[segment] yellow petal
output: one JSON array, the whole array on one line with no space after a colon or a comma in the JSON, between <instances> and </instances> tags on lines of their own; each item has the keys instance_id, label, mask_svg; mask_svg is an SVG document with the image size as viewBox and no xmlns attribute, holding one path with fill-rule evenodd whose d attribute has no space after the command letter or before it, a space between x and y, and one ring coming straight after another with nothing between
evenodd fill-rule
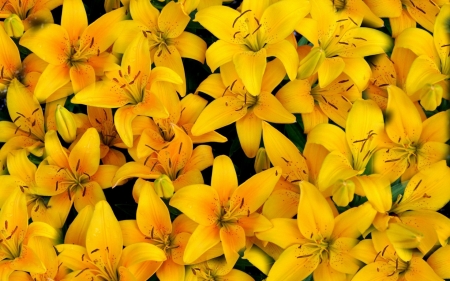
<instances>
[{"instance_id":1,"label":"yellow petal","mask_svg":"<svg viewBox=\"0 0 450 281\"><path fill-rule=\"evenodd\" d=\"M221 205L225 205L229 200L229 198L234 191L238 186L238 182L234 166L230 158L224 155L219 155L214 160L211 179L211 185L217 192L219 196Z\"/></svg>"},{"instance_id":2,"label":"yellow petal","mask_svg":"<svg viewBox=\"0 0 450 281\"><path fill-rule=\"evenodd\" d=\"M235 209L234 214L244 216L249 216L249 214L255 212L268 198L280 177L282 170L278 167L274 167L264 171L255 175L246 181L237 188L233 193L230 199L230 208L231 210ZM255 187L259 187L256 191Z\"/></svg>"},{"instance_id":3,"label":"yellow petal","mask_svg":"<svg viewBox=\"0 0 450 281\"><path fill-rule=\"evenodd\" d=\"M418 247L423 236L423 234L417 230L411 227L401 223L391 223L386 231L387 236L397 252L398 256L405 261L410 261L412 257L412 249Z\"/></svg>"},{"instance_id":4,"label":"yellow petal","mask_svg":"<svg viewBox=\"0 0 450 281\"><path fill-rule=\"evenodd\" d=\"M417 143L421 134L422 128L422 122L420 116L408 96L399 88L393 85L387 86L389 97L386 111L387 117L385 128L388 135L391 140L399 144L409 145L412 142Z\"/></svg>"},{"instance_id":5,"label":"yellow petal","mask_svg":"<svg viewBox=\"0 0 450 281\"><path fill-rule=\"evenodd\" d=\"M123 241L120 226L109 204L105 201L101 201L95 205L95 208L88 228L86 236L86 249L91 260L99 259L105 264L110 264L113 268L117 268L119 263L119 258L122 253Z\"/></svg>"},{"instance_id":6,"label":"yellow petal","mask_svg":"<svg viewBox=\"0 0 450 281\"><path fill-rule=\"evenodd\" d=\"M169 212L166 206L159 196L155 192L154 188L147 182L142 187L139 199L138 207L136 215L137 223L141 232L146 235L153 239L153 237L161 237L168 234L172 233L172 226Z\"/></svg>"},{"instance_id":7,"label":"yellow petal","mask_svg":"<svg viewBox=\"0 0 450 281\"><path fill-rule=\"evenodd\" d=\"M294 123L296 119L294 115L288 112L283 106L271 93L264 91L260 93L256 106L254 108L254 114L261 119L269 122L280 123Z\"/></svg>"},{"instance_id":8,"label":"yellow petal","mask_svg":"<svg viewBox=\"0 0 450 281\"><path fill-rule=\"evenodd\" d=\"M0 223L4 228L8 236L11 240L10 245L14 245L16 247L15 252L11 253L15 258L19 256L18 248L21 244L27 231L28 225L28 214L26 204L26 198L25 194L18 189L12 191L10 196L4 203L0 212Z\"/></svg>"},{"instance_id":9,"label":"yellow petal","mask_svg":"<svg viewBox=\"0 0 450 281\"><path fill-rule=\"evenodd\" d=\"M446 23L448 20L450 12L450 5L443 5L440 10L439 14L437 16L434 27L434 32L433 36L434 40L434 44L438 53L442 63L441 67L442 73L446 74L450 74L450 60L448 57L448 44L450 44L450 40L447 35L446 27Z\"/></svg>"},{"instance_id":10,"label":"yellow petal","mask_svg":"<svg viewBox=\"0 0 450 281\"><path fill-rule=\"evenodd\" d=\"M325 59L318 69L319 80L319 84L321 88L323 88L327 86L341 74L345 67L345 63L342 58L338 57L333 57L335 58L325 58Z\"/></svg>"},{"instance_id":11,"label":"yellow petal","mask_svg":"<svg viewBox=\"0 0 450 281\"><path fill-rule=\"evenodd\" d=\"M203 64L205 61L206 45L205 41L198 36L189 32L183 32L176 38L172 39L173 44L176 45L181 57L193 59L198 61Z\"/></svg>"},{"instance_id":12,"label":"yellow petal","mask_svg":"<svg viewBox=\"0 0 450 281\"><path fill-rule=\"evenodd\" d=\"M295 80L289 82L285 85L277 92L276 97L286 110L292 113L309 113L313 111L314 105L314 100L310 93L311 87L310 83L306 80L299 80L295 79Z\"/></svg>"},{"instance_id":13,"label":"yellow petal","mask_svg":"<svg viewBox=\"0 0 450 281\"><path fill-rule=\"evenodd\" d=\"M231 224L231 225L220 228L220 237L224 250L224 254L228 264L234 264L239 258L239 252L245 248L245 234L244 229L240 226L236 224Z\"/></svg>"},{"instance_id":14,"label":"yellow petal","mask_svg":"<svg viewBox=\"0 0 450 281\"><path fill-rule=\"evenodd\" d=\"M450 272L449 261L447 257L450 255L450 245L446 245L436 250L427 260L428 264L439 277L446 279L450 278Z\"/></svg>"},{"instance_id":15,"label":"yellow petal","mask_svg":"<svg viewBox=\"0 0 450 281\"><path fill-rule=\"evenodd\" d=\"M90 128L85 132L81 138L74 147L71 152L69 156L69 164L71 168L72 172L76 173L79 175L87 174L89 175L94 175L97 171L99 165L100 157L100 140L98 132L94 128Z\"/></svg>"},{"instance_id":16,"label":"yellow petal","mask_svg":"<svg viewBox=\"0 0 450 281\"><path fill-rule=\"evenodd\" d=\"M217 99L209 104L202 112L194 125L191 130L192 134L197 136L217 129L233 123L241 118L246 115L247 112L246 107L242 107L243 102L234 97L229 96L225 96ZM235 110L240 108L242 110Z\"/></svg>"},{"instance_id":17,"label":"yellow petal","mask_svg":"<svg viewBox=\"0 0 450 281\"><path fill-rule=\"evenodd\" d=\"M61 26L66 29L69 35L69 39L73 45L77 42L80 36L84 30L88 25L88 21L85 9L82 1L78 0L65 0L62 11L61 20Z\"/></svg>"},{"instance_id":18,"label":"yellow petal","mask_svg":"<svg viewBox=\"0 0 450 281\"><path fill-rule=\"evenodd\" d=\"M429 2L420 2L416 5L409 2L404 2L408 12L414 20L427 30L433 32L436 16L439 12L439 7L435 3Z\"/></svg>"},{"instance_id":19,"label":"yellow petal","mask_svg":"<svg viewBox=\"0 0 450 281\"><path fill-rule=\"evenodd\" d=\"M335 228L334 226L332 237L336 238L338 237L342 237L357 238L364 234L366 230L370 227L374 219L376 214L376 210L374 210L370 204L366 203L356 207L352 208L342 213L335 218ZM357 221L359 223L354 223Z\"/></svg>"},{"instance_id":20,"label":"yellow petal","mask_svg":"<svg viewBox=\"0 0 450 281\"><path fill-rule=\"evenodd\" d=\"M328 118L326 114L321 110L320 106L314 105L313 107L313 111L309 113L303 113L302 115L302 119L304 126L304 133L307 134L317 125L319 124L328 123Z\"/></svg>"},{"instance_id":21,"label":"yellow petal","mask_svg":"<svg viewBox=\"0 0 450 281\"><path fill-rule=\"evenodd\" d=\"M318 175L317 182L318 187L320 191L325 191L334 185L338 183L345 183L345 182L358 174L358 171L354 170L346 158L338 151L332 151L324 159Z\"/></svg>"},{"instance_id":22,"label":"yellow petal","mask_svg":"<svg viewBox=\"0 0 450 281\"><path fill-rule=\"evenodd\" d=\"M37 169L35 165L27 158L28 154L26 150L18 150L13 153L8 154L7 161L8 171L10 175L14 175L18 177L26 183L31 185L34 181L34 177Z\"/></svg>"},{"instance_id":23,"label":"yellow petal","mask_svg":"<svg viewBox=\"0 0 450 281\"><path fill-rule=\"evenodd\" d=\"M168 46L167 51L163 50L156 53L154 59L155 65L159 66L163 66L169 68L174 71L182 79L182 84L175 85L176 90L182 97L186 95L186 88L185 73L183 65L180 54L175 46Z\"/></svg>"},{"instance_id":24,"label":"yellow petal","mask_svg":"<svg viewBox=\"0 0 450 281\"><path fill-rule=\"evenodd\" d=\"M74 220L70 225L66 233L64 240L64 244L74 244L79 245L85 247L86 243L86 234L93 215L93 206L88 205L79 212L77 216Z\"/></svg>"},{"instance_id":25,"label":"yellow petal","mask_svg":"<svg viewBox=\"0 0 450 281\"><path fill-rule=\"evenodd\" d=\"M294 80L297 76L298 62L298 58L297 53L295 49L287 40L282 40L277 43L273 44L269 44L267 47L267 57L276 57L281 61L285 68L288 76L290 80Z\"/></svg>"},{"instance_id":26,"label":"yellow petal","mask_svg":"<svg viewBox=\"0 0 450 281\"><path fill-rule=\"evenodd\" d=\"M300 230L303 236L308 238L321 237L330 237L333 231L334 225L334 217L330 207L325 199L316 187L309 183L304 181L300 183L301 194L298 209L298 217L297 222Z\"/></svg>"},{"instance_id":27,"label":"yellow petal","mask_svg":"<svg viewBox=\"0 0 450 281\"><path fill-rule=\"evenodd\" d=\"M121 167L119 169L116 173L112 181L113 183L113 187L119 184L124 180L130 178L134 177L138 177L146 179L155 179L157 178L162 174L158 171L153 171L152 167L150 166L143 165L143 163L129 162L127 163ZM147 165L150 163L146 163Z\"/></svg>"},{"instance_id":28,"label":"yellow petal","mask_svg":"<svg viewBox=\"0 0 450 281\"><path fill-rule=\"evenodd\" d=\"M74 94L78 92L89 85L95 83L95 72L93 68L93 67L88 64L79 64L72 66L70 69L70 77L72 82Z\"/></svg>"},{"instance_id":29,"label":"yellow petal","mask_svg":"<svg viewBox=\"0 0 450 281\"><path fill-rule=\"evenodd\" d=\"M246 249L244 253L243 259L247 259L250 263L256 267L262 272L267 275L269 274L270 269L274 262L274 259L267 254L257 246L253 245L250 249ZM242 279L238 279L236 280L240 280Z\"/></svg>"},{"instance_id":30,"label":"yellow petal","mask_svg":"<svg viewBox=\"0 0 450 281\"><path fill-rule=\"evenodd\" d=\"M116 128L119 135L123 141L126 146L131 147L133 146L133 135L131 125L133 120L136 116L136 115L133 110L135 108L132 106L125 106L118 109L115 114L114 117Z\"/></svg>"},{"instance_id":31,"label":"yellow petal","mask_svg":"<svg viewBox=\"0 0 450 281\"><path fill-rule=\"evenodd\" d=\"M212 72L213 72L219 67L233 60L234 55L237 54L248 51L248 49L245 45L229 43L222 40L218 40L209 47L206 52L206 61Z\"/></svg>"},{"instance_id":32,"label":"yellow petal","mask_svg":"<svg viewBox=\"0 0 450 281\"><path fill-rule=\"evenodd\" d=\"M434 64L433 60L425 55L422 55L417 58L413 62L405 82L405 90L407 94L411 96L426 86L431 84L432 85L444 80L447 76L442 74L435 64Z\"/></svg>"},{"instance_id":33,"label":"yellow petal","mask_svg":"<svg viewBox=\"0 0 450 281\"><path fill-rule=\"evenodd\" d=\"M130 1L130 12L132 16L133 20L143 23L145 26L151 29L156 29L158 26L158 18L160 14L158 10L149 2L145 1Z\"/></svg>"},{"instance_id":34,"label":"yellow petal","mask_svg":"<svg viewBox=\"0 0 450 281\"><path fill-rule=\"evenodd\" d=\"M319 256L315 255L304 257L302 257L302 252L298 245L293 245L288 248L281 254L279 258L272 267L267 279L267 281L274 281L279 280L292 281L303 280L309 276L317 267L319 264Z\"/></svg>"},{"instance_id":35,"label":"yellow petal","mask_svg":"<svg viewBox=\"0 0 450 281\"><path fill-rule=\"evenodd\" d=\"M298 22L309 13L310 9L309 1L302 1L290 0L286 2L280 1L269 6L264 12L261 18L262 28L261 34L262 33L266 42L269 44L274 44L286 38L290 34L291 34Z\"/></svg>"},{"instance_id":36,"label":"yellow petal","mask_svg":"<svg viewBox=\"0 0 450 281\"><path fill-rule=\"evenodd\" d=\"M246 88L249 93L255 96L259 95L261 91L262 80L266 66L266 60L267 54L266 49L262 49L256 52L250 51L241 52L237 53L233 56L233 61L235 65L238 74Z\"/></svg>"},{"instance_id":37,"label":"yellow petal","mask_svg":"<svg viewBox=\"0 0 450 281\"><path fill-rule=\"evenodd\" d=\"M407 280L423 280L438 281L442 280L442 278L436 274L434 270L430 266L430 265L421 258L419 257L413 257L410 262L409 267L409 271L408 269L405 273L405 278L407 278Z\"/></svg>"},{"instance_id":38,"label":"yellow petal","mask_svg":"<svg viewBox=\"0 0 450 281\"><path fill-rule=\"evenodd\" d=\"M358 88L361 91L365 90L372 74L371 70L369 65L365 59L357 57L359 58L343 58L345 65L343 72L348 75Z\"/></svg>"},{"instance_id":39,"label":"yellow petal","mask_svg":"<svg viewBox=\"0 0 450 281\"><path fill-rule=\"evenodd\" d=\"M355 28L351 29L344 34L339 42L344 42L349 44L344 44L343 50L339 54L340 56L347 57L361 57L383 53L387 52L392 49L393 43L392 39L386 34L374 29L361 27L363 28Z\"/></svg>"},{"instance_id":40,"label":"yellow petal","mask_svg":"<svg viewBox=\"0 0 450 281\"><path fill-rule=\"evenodd\" d=\"M379 143L377 137L383 133L384 129L384 123L383 116L381 111L374 101L370 101L357 100L353 105L348 116L346 128L346 137L348 145L349 146L353 156L353 166L356 170L360 171L364 170L373 153L376 149Z\"/></svg>"},{"instance_id":41,"label":"yellow petal","mask_svg":"<svg viewBox=\"0 0 450 281\"><path fill-rule=\"evenodd\" d=\"M103 200L106 200L104 193L100 186L97 182L92 181L85 184L75 192L74 202L74 206L75 208L78 212L88 205L92 205L93 206L97 203ZM69 193L72 190L68 190Z\"/></svg>"},{"instance_id":42,"label":"yellow petal","mask_svg":"<svg viewBox=\"0 0 450 281\"><path fill-rule=\"evenodd\" d=\"M373 159L373 171L378 174L384 175L389 179L391 183L400 177L406 171L408 164L407 159L402 157L403 155L399 152L393 149L380 149L374 154Z\"/></svg>"},{"instance_id":43,"label":"yellow petal","mask_svg":"<svg viewBox=\"0 0 450 281\"><path fill-rule=\"evenodd\" d=\"M387 263L383 261L376 261L365 266L354 276L352 280L357 281L364 281L368 280L373 281L395 281L399 280L398 272L394 272L395 268L391 266ZM369 275L371 279L367 279Z\"/></svg>"},{"instance_id":44,"label":"yellow petal","mask_svg":"<svg viewBox=\"0 0 450 281\"><path fill-rule=\"evenodd\" d=\"M259 147L261 139L262 128L262 124L261 120L255 115L254 110L250 109L244 117L236 121L236 127L239 139L241 146L245 153L248 158L254 158Z\"/></svg>"},{"instance_id":45,"label":"yellow petal","mask_svg":"<svg viewBox=\"0 0 450 281\"><path fill-rule=\"evenodd\" d=\"M0 29L0 61L4 69L4 75L12 76L11 74L17 70L21 67L21 62L20 55L18 51L17 47L14 42L6 33L4 29Z\"/></svg>"},{"instance_id":46,"label":"yellow petal","mask_svg":"<svg viewBox=\"0 0 450 281\"><path fill-rule=\"evenodd\" d=\"M69 36L66 30L62 27L55 24L47 24L30 29L21 37L20 44L29 49L45 61L53 65L60 65L66 62L66 60L70 51L70 45Z\"/></svg>"},{"instance_id":47,"label":"yellow petal","mask_svg":"<svg viewBox=\"0 0 450 281\"><path fill-rule=\"evenodd\" d=\"M124 246L126 246L137 243L144 242L150 242L144 237L146 237L140 230L137 224L137 220L121 220L119 222L122 232L122 234L124 242Z\"/></svg>"},{"instance_id":48,"label":"yellow petal","mask_svg":"<svg viewBox=\"0 0 450 281\"><path fill-rule=\"evenodd\" d=\"M269 219L278 218L291 218L296 215L299 201L299 194L295 192L289 190L279 189L281 190L276 190L272 193L264 204L263 209L261 213Z\"/></svg>"},{"instance_id":49,"label":"yellow petal","mask_svg":"<svg viewBox=\"0 0 450 281\"><path fill-rule=\"evenodd\" d=\"M331 152L336 150L346 157L349 163L353 162L350 149L347 144L346 139L345 133L339 128L330 124L318 124L308 135L307 142L323 145L327 150Z\"/></svg>"},{"instance_id":50,"label":"yellow petal","mask_svg":"<svg viewBox=\"0 0 450 281\"><path fill-rule=\"evenodd\" d=\"M278 166L282 169L284 177L291 182L297 182L308 179L308 167L304 158L293 143L285 136L267 123L263 121L263 139L267 153L273 165Z\"/></svg>"},{"instance_id":51,"label":"yellow petal","mask_svg":"<svg viewBox=\"0 0 450 281\"><path fill-rule=\"evenodd\" d=\"M415 28L416 26L416 22L410 15L407 11L406 9L402 9L401 15L398 17L393 18L389 18L392 31L392 36L393 38L397 38L405 29L410 28Z\"/></svg>"},{"instance_id":52,"label":"yellow petal","mask_svg":"<svg viewBox=\"0 0 450 281\"><path fill-rule=\"evenodd\" d=\"M158 25L160 30L164 33L167 38L175 38L179 36L184 30L190 20L190 17L184 13L182 7L181 3L170 2L163 8L159 17L158 18Z\"/></svg>"},{"instance_id":53,"label":"yellow petal","mask_svg":"<svg viewBox=\"0 0 450 281\"><path fill-rule=\"evenodd\" d=\"M78 92L76 96L72 98L71 103L78 103L93 106L108 108L114 108L121 107L129 103L134 103L133 99L132 99L114 83L110 81L100 81L88 86L79 92Z\"/></svg>"},{"instance_id":54,"label":"yellow petal","mask_svg":"<svg viewBox=\"0 0 450 281\"><path fill-rule=\"evenodd\" d=\"M41 75L35 89L34 93L39 102L44 102L50 97L59 89L60 89L70 82L70 68L67 64L55 65L49 64Z\"/></svg>"},{"instance_id":55,"label":"yellow petal","mask_svg":"<svg viewBox=\"0 0 450 281\"><path fill-rule=\"evenodd\" d=\"M360 186L359 188L363 189L365 194L367 198L374 208L376 210L381 213L384 213L390 210L392 205L392 197L389 180L387 178L375 175L370 175L368 176L361 176L354 178L355 183Z\"/></svg>"},{"instance_id":56,"label":"yellow petal","mask_svg":"<svg viewBox=\"0 0 450 281\"><path fill-rule=\"evenodd\" d=\"M163 263L156 273L158 279L162 281L167 280L180 281L184 281L185 279L185 267L184 265L180 265L176 263L170 258L163 262Z\"/></svg>"},{"instance_id":57,"label":"yellow petal","mask_svg":"<svg viewBox=\"0 0 450 281\"><path fill-rule=\"evenodd\" d=\"M241 16L239 12L231 8L223 6L212 6L201 10L196 13L195 17L195 21L197 21L215 36L221 40L217 41L219 42L223 40L228 43L235 44L239 44L243 41L240 36L232 36L235 34L234 23L235 19ZM211 70L215 71L215 68Z\"/></svg>"},{"instance_id":58,"label":"yellow petal","mask_svg":"<svg viewBox=\"0 0 450 281\"><path fill-rule=\"evenodd\" d=\"M329 262L326 260L321 263L318 266L313 273L313 278L316 280L329 280L336 279L345 280L345 273L341 272L340 269L345 267L343 266L339 267L339 270L336 270L336 269L332 267L331 261ZM330 251L330 257L334 257L333 253L335 252ZM346 267L349 264L345 264ZM338 258L343 258L341 256ZM341 260L339 259L339 263ZM336 261L335 264L337 264Z\"/></svg>"},{"instance_id":59,"label":"yellow petal","mask_svg":"<svg viewBox=\"0 0 450 281\"><path fill-rule=\"evenodd\" d=\"M377 1L371 0L363 2L372 10L372 12L375 14L379 17L385 17L390 18L399 17L401 13L402 9L402 6L400 1L392 0L379 0Z\"/></svg>"},{"instance_id":60,"label":"yellow petal","mask_svg":"<svg viewBox=\"0 0 450 281\"><path fill-rule=\"evenodd\" d=\"M119 264L126 267L146 261L164 261L167 259L166 255L163 250L152 244L148 243L136 243L125 247L122 253Z\"/></svg>"},{"instance_id":61,"label":"yellow petal","mask_svg":"<svg viewBox=\"0 0 450 281\"><path fill-rule=\"evenodd\" d=\"M438 68L440 68L440 63L439 56L433 43L433 39L431 35L427 31L417 28L408 28L401 33L396 39L396 48L400 47L409 49L413 52L418 56L425 55L432 59L435 63Z\"/></svg>"},{"instance_id":62,"label":"yellow petal","mask_svg":"<svg viewBox=\"0 0 450 281\"><path fill-rule=\"evenodd\" d=\"M450 127L450 110L446 110L446 111L438 113L428 118L423 122L423 126L422 133L420 137L420 141L425 143L428 142L439 142L443 143L447 141L450 137L450 132L447 130L440 130L439 127L446 128ZM439 124L439 126L435 125Z\"/></svg>"},{"instance_id":63,"label":"yellow petal","mask_svg":"<svg viewBox=\"0 0 450 281\"><path fill-rule=\"evenodd\" d=\"M186 247L183 259L186 264L192 263L203 254L210 249L219 243L220 243L220 227L217 225L211 225L207 226L199 225L192 234L186 246Z\"/></svg>"},{"instance_id":64,"label":"yellow petal","mask_svg":"<svg viewBox=\"0 0 450 281\"><path fill-rule=\"evenodd\" d=\"M216 222L220 207L218 193L212 187L200 184L184 187L177 191L170 201L170 205L180 210L190 218L201 225L212 225Z\"/></svg>"},{"instance_id":65,"label":"yellow petal","mask_svg":"<svg viewBox=\"0 0 450 281\"><path fill-rule=\"evenodd\" d=\"M305 239L302 235L299 230L297 222L295 219L279 218L275 218L270 220L273 225L273 227L268 230L261 232L256 233L256 237L264 241L268 241L277 245L285 249L293 245L301 244L307 241ZM284 236L277 235L280 233L284 233Z\"/></svg>"}]
</instances>

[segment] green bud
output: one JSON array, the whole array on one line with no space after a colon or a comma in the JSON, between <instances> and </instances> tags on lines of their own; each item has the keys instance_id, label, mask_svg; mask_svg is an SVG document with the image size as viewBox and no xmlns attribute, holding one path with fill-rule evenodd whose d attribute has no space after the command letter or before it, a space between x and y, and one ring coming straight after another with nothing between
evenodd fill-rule
<instances>
[{"instance_id":1,"label":"green bud","mask_svg":"<svg viewBox=\"0 0 450 281\"><path fill-rule=\"evenodd\" d=\"M58 104L56 111L56 124L57 130L60 135L64 140L66 143L70 143L74 141L76 137L77 126L73 114L65 108L59 105Z\"/></svg>"},{"instance_id":2,"label":"green bud","mask_svg":"<svg viewBox=\"0 0 450 281\"><path fill-rule=\"evenodd\" d=\"M161 175L161 176L157 178L154 182L154 187L156 192L158 196L164 198L164 199L168 199L172 197L174 193L174 187L172 182L170 178L166 175Z\"/></svg>"},{"instance_id":3,"label":"green bud","mask_svg":"<svg viewBox=\"0 0 450 281\"><path fill-rule=\"evenodd\" d=\"M340 181L336 182L333 188L332 192L333 200L336 204L337 206L344 207L348 206L349 203L353 200L355 188L355 184L350 180L338 180Z\"/></svg>"},{"instance_id":4,"label":"green bud","mask_svg":"<svg viewBox=\"0 0 450 281\"><path fill-rule=\"evenodd\" d=\"M21 19L15 14L13 14L4 20L4 27L6 32L10 37L19 38L23 35L24 31L24 26Z\"/></svg>"},{"instance_id":5,"label":"green bud","mask_svg":"<svg viewBox=\"0 0 450 281\"><path fill-rule=\"evenodd\" d=\"M270 160L266 152L265 148L262 147L261 146L257 152L254 164L254 168L256 172L256 173L260 173L262 171L266 170L270 168Z\"/></svg>"}]
</instances>

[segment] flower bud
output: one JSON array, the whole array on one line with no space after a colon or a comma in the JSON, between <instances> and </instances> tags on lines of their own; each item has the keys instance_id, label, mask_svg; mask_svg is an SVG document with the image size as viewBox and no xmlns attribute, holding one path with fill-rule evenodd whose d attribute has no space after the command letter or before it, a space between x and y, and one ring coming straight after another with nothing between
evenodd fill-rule
<instances>
[{"instance_id":1,"label":"flower bud","mask_svg":"<svg viewBox=\"0 0 450 281\"><path fill-rule=\"evenodd\" d=\"M64 140L66 143L70 143L74 141L76 137L77 125L72 113L65 108L59 105L58 104L56 111L56 124L57 130L60 135Z\"/></svg>"},{"instance_id":2,"label":"flower bud","mask_svg":"<svg viewBox=\"0 0 450 281\"><path fill-rule=\"evenodd\" d=\"M325 53L320 47L316 47L311 50L307 56L300 61L300 64L298 70L297 79L305 79L313 75L317 72L319 68L322 64L325 59L326 58Z\"/></svg>"},{"instance_id":3,"label":"flower bud","mask_svg":"<svg viewBox=\"0 0 450 281\"><path fill-rule=\"evenodd\" d=\"M420 90L419 89L420 97L420 103L426 111L433 111L440 105L442 101L443 89L439 84L435 84L433 85L429 84L425 86Z\"/></svg>"},{"instance_id":4,"label":"flower bud","mask_svg":"<svg viewBox=\"0 0 450 281\"><path fill-rule=\"evenodd\" d=\"M156 192L158 196L164 198L164 199L168 199L172 197L174 193L174 187L172 182L168 176L166 175L161 175L161 176L157 178L154 182L154 187Z\"/></svg>"},{"instance_id":5,"label":"flower bud","mask_svg":"<svg viewBox=\"0 0 450 281\"><path fill-rule=\"evenodd\" d=\"M258 173L259 173L270 168L270 160L266 152L265 148L262 147L261 146L257 152L254 164L254 168L257 174Z\"/></svg>"},{"instance_id":6,"label":"flower bud","mask_svg":"<svg viewBox=\"0 0 450 281\"><path fill-rule=\"evenodd\" d=\"M23 35L24 31L24 26L21 19L15 14L13 14L4 20L4 27L6 32L10 37L19 38Z\"/></svg>"},{"instance_id":7,"label":"flower bud","mask_svg":"<svg viewBox=\"0 0 450 281\"><path fill-rule=\"evenodd\" d=\"M350 180L339 180L334 186L332 192L333 200L336 204L337 206L344 207L348 206L349 203L353 200L355 188L355 184Z\"/></svg>"}]
</instances>

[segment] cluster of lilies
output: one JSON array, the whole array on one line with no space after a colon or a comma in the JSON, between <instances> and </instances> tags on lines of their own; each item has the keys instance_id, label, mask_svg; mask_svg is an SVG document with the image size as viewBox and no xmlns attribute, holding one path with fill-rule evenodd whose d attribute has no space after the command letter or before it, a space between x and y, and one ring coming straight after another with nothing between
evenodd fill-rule
<instances>
[{"instance_id":1,"label":"cluster of lilies","mask_svg":"<svg viewBox=\"0 0 450 281\"><path fill-rule=\"evenodd\" d=\"M76 280L145 281L155 275L160 281L252 281L255 277L236 268L238 260L246 260L271 281L326 280L373 281L450 279L450 219L438 211L450 201L450 169L447 164L450 150L450 0L243 0L238 9L230 8L230 1L214 0L104 0L105 14L89 24L82 0L0 0L0 95L5 98L8 115L0 124L0 281L23 281ZM241 183L230 157L216 154L208 143L225 143L228 137L215 131L234 123L241 148L247 158L254 159L254 175ZM134 219L118 221L102 189L123 187L128 182L134 183L131 193L138 207ZM185 59L196 60L212 73L190 94L184 66ZM297 122L302 128L306 143L294 142L278 129ZM208 31L214 43L208 45L201 36L185 31L190 23ZM61 24L55 24L51 10L62 5ZM212 167L212 177L205 180L203 170ZM75 219L67 221L70 211L77 213Z\"/></svg>"}]
</instances>

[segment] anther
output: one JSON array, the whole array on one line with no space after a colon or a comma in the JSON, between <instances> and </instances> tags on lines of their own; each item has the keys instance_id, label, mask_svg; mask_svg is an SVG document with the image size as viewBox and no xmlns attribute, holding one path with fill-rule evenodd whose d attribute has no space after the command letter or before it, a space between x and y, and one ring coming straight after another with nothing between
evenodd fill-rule
<instances>
[{"instance_id":1,"label":"anther","mask_svg":"<svg viewBox=\"0 0 450 281\"><path fill-rule=\"evenodd\" d=\"M34 114L35 113L40 109L38 108L36 108L32 113L33 116Z\"/></svg>"},{"instance_id":2,"label":"anther","mask_svg":"<svg viewBox=\"0 0 450 281\"><path fill-rule=\"evenodd\" d=\"M120 77L124 78L123 77L121 70L118 71Z\"/></svg>"},{"instance_id":3,"label":"anther","mask_svg":"<svg viewBox=\"0 0 450 281\"><path fill-rule=\"evenodd\" d=\"M93 250L92 249L91 254L92 254L100 250L98 248Z\"/></svg>"},{"instance_id":4,"label":"anther","mask_svg":"<svg viewBox=\"0 0 450 281\"><path fill-rule=\"evenodd\" d=\"M346 91L349 91L354 85L353 83L351 86L346 89Z\"/></svg>"},{"instance_id":5,"label":"anther","mask_svg":"<svg viewBox=\"0 0 450 281\"><path fill-rule=\"evenodd\" d=\"M243 207L244 203L244 198L242 198L240 205L239 209L240 208L241 209Z\"/></svg>"},{"instance_id":6,"label":"anther","mask_svg":"<svg viewBox=\"0 0 450 281\"><path fill-rule=\"evenodd\" d=\"M384 256L384 254L386 250L389 246L390 245L386 245L382 252L381 256Z\"/></svg>"},{"instance_id":7,"label":"anther","mask_svg":"<svg viewBox=\"0 0 450 281\"><path fill-rule=\"evenodd\" d=\"M179 153L180 155L182 147L183 143L180 143L178 155Z\"/></svg>"},{"instance_id":8,"label":"anther","mask_svg":"<svg viewBox=\"0 0 450 281\"><path fill-rule=\"evenodd\" d=\"M80 164L80 159L78 159L76 167L76 171L78 171Z\"/></svg>"},{"instance_id":9,"label":"anther","mask_svg":"<svg viewBox=\"0 0 450 281\"><path fill-rule=\"evenodd\" d=\"M90 43L90 47L88 48L92 48L92 47L94 43L94 38L93 36Z\"/></svg>"},{"instance_id":10,"label":"anther","mask_svg":"<svg viewBox=\"0 0 450 281\"><path fill-rule=\"evenodd\" d=\"M21 125L19 125L16 129L14 134L17 134L17 131L20 129Z\"/></svg>"},{"instance_id":11,"label":"anther","mask_svg":"<svg viewBox=\"0 0 450 281\"><path fill-rule=\"evenodd\" d=\"M132 66L128 65L128 70L127 68L128 71L129 76L131 72L131 67Z\"/></svg>"},{"instance_id":12,"label":"anther","mask_svg":"<svg viewBox=\"0 0 450 281\"><path fill-rule=\"evenodd\" d=\"M240 18L245 14L251 11L252 10L247 10L243 12L242 11L241 15L238 16L234 21L232 25L233 29L234 27L234 26L238 20Z\"/></svg>"}]
</instances>

